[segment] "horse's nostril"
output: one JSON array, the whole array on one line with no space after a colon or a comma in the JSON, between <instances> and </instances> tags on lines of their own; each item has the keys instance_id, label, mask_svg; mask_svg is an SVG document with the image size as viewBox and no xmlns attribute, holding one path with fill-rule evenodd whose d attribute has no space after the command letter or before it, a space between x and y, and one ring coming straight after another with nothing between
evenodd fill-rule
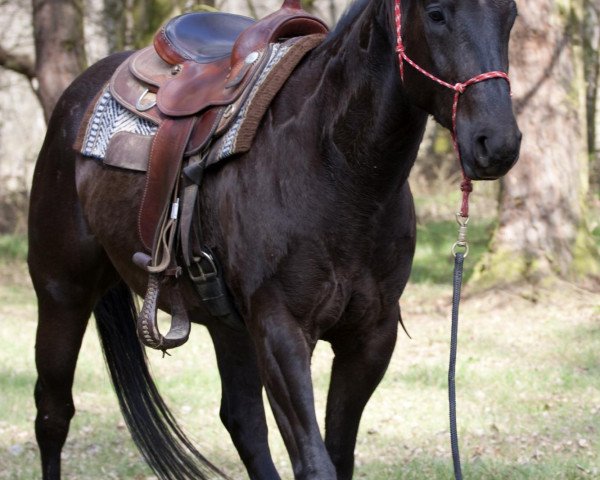
<instances>
[{"instance_id":1,"label":"horse's nostril","mask_svg":"<svg viewBox=\"0 0 600 480\"><path fill-rule=\"evenodd\" d=\"M476 151L476 157L480 166L485 168L489 166L490 154L488 146L488 138L485 136L481 136L477 138L475 145Z\"/></svg>"}]
</instances>

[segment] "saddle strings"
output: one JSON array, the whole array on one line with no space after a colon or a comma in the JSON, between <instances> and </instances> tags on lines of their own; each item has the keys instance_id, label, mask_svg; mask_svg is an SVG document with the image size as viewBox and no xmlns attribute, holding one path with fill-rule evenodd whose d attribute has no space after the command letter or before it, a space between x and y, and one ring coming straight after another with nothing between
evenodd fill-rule
<instances>
[{"instance_id":1,"label":"saddle strings","mask_svg":"<svg viewBox=\"0 0 600 480\"><path fill-rule=\"evenodd\" d=\"M496 78L501 78L507 81L510 89L510 80L507 73L500 71L492 71L483 73L475 76L462 83L451 84L435 76L423 68L411 59L406 53L401 31L402 21L401 0L395 0L395 13L396 35L397 40L396 47L396 51L398 55L400 75L402 82L404 82L404 62L408 63L416 70L428 78L442 86L454 91L454 96L452 110L452 138L453 144L460 166L463 178L460 187L462 194L462 200L460 212L460 216L467 219L469 215L469 196L473 189L472 181L465 173L458 142L457 127L457 116L459 99L469 86L484 81Z\"/></svg>"}]
</instances>

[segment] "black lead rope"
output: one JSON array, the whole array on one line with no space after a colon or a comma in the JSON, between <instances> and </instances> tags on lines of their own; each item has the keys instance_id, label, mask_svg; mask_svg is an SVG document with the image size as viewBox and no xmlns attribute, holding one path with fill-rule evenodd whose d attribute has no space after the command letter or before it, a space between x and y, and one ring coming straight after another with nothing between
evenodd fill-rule
<instances>
[{"instance_id":1,"label":"black lead rope","mask_svg":"<svg viewBox=\"0 0 600 480\"><path fill-rule=\"evenodd\" d=\"M462 476L456 419L456 403L455 372L457 351L458 333L458 319L463 271L464 253L460 252L455 254L455 260L453 280L453 293L452 312L451 331L450 354L448 377L449 407L450 433L452 454L454 470L454 475L456 480L462 480Z\"/></svg>"}]
</instances>

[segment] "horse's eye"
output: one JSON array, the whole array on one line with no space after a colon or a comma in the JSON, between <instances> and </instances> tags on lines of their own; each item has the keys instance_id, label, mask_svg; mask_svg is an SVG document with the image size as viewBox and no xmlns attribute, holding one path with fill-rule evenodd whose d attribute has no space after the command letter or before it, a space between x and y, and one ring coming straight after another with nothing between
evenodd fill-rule
<instances>
[{"instance_id":1,"label":"horse's eye","mask_svg":"<svg viewBox=\"0 0 600 480\"><path fill-rule=\"evenodd\" d=\"M433 21L437 23L442 23L446 20L441 10L432 10L428 12L428 14L429 18Z\"/></svg>"}]
</instances>

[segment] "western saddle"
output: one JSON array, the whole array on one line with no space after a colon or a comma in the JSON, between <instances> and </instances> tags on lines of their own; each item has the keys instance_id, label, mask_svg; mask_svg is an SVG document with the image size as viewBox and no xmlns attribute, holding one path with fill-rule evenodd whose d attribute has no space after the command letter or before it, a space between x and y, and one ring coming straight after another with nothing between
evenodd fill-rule
<instances>
[{"instance_id":1,"label":"western saddle","mask_svg":"<svg viewBox=\"0 0 600 480\"><path fill-rule=\"evenodd\" d=\"M270 45L298 37L292 48L297 49L292 69L308 51L319 44L328 30L324 22L301 9L300 0L285 0L279 10L258 21L242 16L223 13L188 13L172 19L155 35L153 47L148 47L133 54L116 70L109 84L110 94L126 109L158 125L156 133L147 147L148 157L144 192L138 218L138 232L144 251L135 254L133 261L150 274L148 288L138 320L138 334L145 345L165 351L180 345L188 339L190 327L176 279L182 272L175 259L175 248L180 249L188 275L211 313L237 329L243 325L229 297L214 254L201 243L198 221L194 221L198 189L206 163L204 154L213 140L228 129L269 59ZM156 318L157 302L161 285L171 281L172 322L169 332L163 336L158 329Z\"/></svg>"}]
</instances>

